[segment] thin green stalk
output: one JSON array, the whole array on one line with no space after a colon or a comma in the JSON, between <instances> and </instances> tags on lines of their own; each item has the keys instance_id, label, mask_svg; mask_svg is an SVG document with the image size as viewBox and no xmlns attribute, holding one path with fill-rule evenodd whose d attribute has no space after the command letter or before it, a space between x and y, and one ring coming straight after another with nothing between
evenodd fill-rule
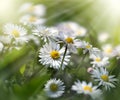
<instances>
[{"instance_id":1,"label":"thin green stalk","mask_svg":"<svg viewBox=\"0 0 120 100\"><path fill-rule=\"evenodd\" d=\"M62 68L65 56L66 56L68 45L66 43L65 50L62 60L60 67L60 72L62 69Z\"/></svg>"}]
</instances>

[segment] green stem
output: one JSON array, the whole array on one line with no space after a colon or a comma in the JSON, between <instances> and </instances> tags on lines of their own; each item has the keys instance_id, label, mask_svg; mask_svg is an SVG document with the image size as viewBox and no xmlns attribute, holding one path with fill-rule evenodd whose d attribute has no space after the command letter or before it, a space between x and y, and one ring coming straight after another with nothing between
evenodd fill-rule
<instances>
[{"instance_id":1,"label":"green stem","mask_svg":"<svg viewBox=\"0 0 120 100\"><path fill-rule=\"evenodd\" d=\"M79 64L78 65L76 69L76 71L78 71L83 63L82 63L84 60L88 52L88 50L81 59Z\"/></svg>"},{"instance_id":2,"label":"green stem","mask_svg":"<svg viewBox=\"0 0 120 100\"><path fill-rule=\"evenodd\" d=\"M62 60L60 67L60 70L62 70L62 68L65 56L66 56L68 45L66 43L65 50Z\"/></svg>"}]
</instances>

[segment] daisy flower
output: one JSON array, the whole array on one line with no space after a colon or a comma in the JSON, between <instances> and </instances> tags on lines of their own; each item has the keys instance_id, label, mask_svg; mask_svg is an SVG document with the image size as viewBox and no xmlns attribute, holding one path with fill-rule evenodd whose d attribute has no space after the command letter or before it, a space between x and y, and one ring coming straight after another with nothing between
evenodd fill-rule
<instances>
[{"instance_id":1,"label":"daisy flower","mask_svg":"<svg viewBox=\"0 0 120 100\"><path fill-rule=\"evenodd\" d=\"M116 87L115 86L115 82L117 82L117 78L116 80L115 75L109 75L108 70L107 72L106 68L101 67L99 68L95 68L92 73L91 73L93 78L94 78L95 81L99 82L99 87L101 85L105 87L106 90L112 88Z\"/></svg>"},{"instance_id":2,"label":"daisy flower","mask_svg":"<svg viewBox=\"0 0 120 100\"><path fill-rule=\"evenodd\" d=\"M98 35L98 41L101 42L105 42L109 39L110 35L108 33L104 32L100 33Z\"/></svg>"},{"instance_id":3,"label":"daisy flower","mask_svg":"<svg viewBox=\"0 0 120 100\"><path fill-rule=\"evenodd\" d=\"M114 57L113 48L111 44L106 44L102 46L103 52L104 55L111 58L112 57Z\"/></svg>"},{"instance_id":4,"label":"daisy flower","mask_svg":"<svg viewBox=\"0 0 120 100\"><path fill-rule=\"evenodd\" d=\"M44 65L48 66L55 69L60 69L61 64L65 50L64 46L63 48L60 48L60 45L55 43L56 42L49 42L51 43L47 43L43 46L44 47L40 49L39 58L41 59L39 61ZM66 54L63 62L62 69L64 69L67 64L68 64L70 56L67 54Z\"/></svg>"},{"instance_id":5,"label":"daisy flower","mask_svg":"<svg viewBox=\"0 0 120 100\"><path fill-rule=\"evenodd\" d=\"M82 37L86 35L87 30L85 28L74 22L64 22L59 24L58 23L57 28L61 31L72 32L76 33L74 34L77 38L78 35L78 37Z\"/></svg>"},{"instance_id":6,"label":"daisy flower","mask_svg":"<svg viewBox=\"0 0 120 100\"><path fill-rule=\"evenodd\" d=\"M76 53L77 53L77 48L79 44L80 40L76 39L76 36L75 38L74 33L68 32L67 33L63 32L60 31L58 34L59 35L55 37L59 40L57 41L61 41L66 44L67 44L69 52Z\"/></svg>"},{"instance_id":7,"label":"daisy flower","mask_svg":"<svg viewBox=\"0 0 120 100\"><path fill-rule=\"evenodd\" d=\"M21 17L20 22L21 23L24 25L33 26L31 25L36 25L40 24L40 25L44 24L46 20L44 18L40 18L32 15L25 15Z\"/></svg>"},{"instance_id":8,"label":"daisy flower","mask_svg":"<svg viewBox=\"0 0 120 100\"><path fill-rule=\"evenodd\" d=\"M58 30L54 28L50 27L52 28L48 28L44 26L38 25L36 25L34 29L32 31L35 36L42 37L40 38L44 40L44 42L45 42L51 38L55 39L54 38L54 36L58 34Z\"/></svg>"},{"instance_id":9,"label":"daisy flower","mask_svg":"<svg viewBox=\"0 0 120 100\"><path fill-rule=\"evenodd\" d=\"M3 29L4 30L4 34L9 35L11 37L15 38L19 38L26 35L27 33L26 29L20 26L13 24L8 23L8 24L5 25Z\"/></svg>"},{"instance_id":10,"label":"daisy flower","mask_svg":"<svg viewBox=\"0 0 120 100\"><path fill-rule=\"evenodd\" d=\"M62 96L63 92L64 94L65 87L63 82L59 79L58 80L56 79L50 79L45 85L45 89L44 89L47 95L52 98L56 98Z\"/></svg>"},{"instance_id":11,"label":"daisy flower","mask_svg":"<svg viewBox=\"0 0 120 100\"><path fill-rule=\"evenodd\" d=\"M109 60L108 62L109 58L105 56L104 56L102 52L101 51L96 53L94 51L93 55L91 52L90 57L93 61L90 63L93 64L93 67L103 67L107 65L108 63L109 65Z\"/></svg>"},{"instance_id":12,"label":"daisy flower","mask_svg":"<svg viewBox=\"0 0 120 100\"><path fill-rule=\"evenodd\" d=\"M33 4L28 2L28 3L23 4L20 8L20 12L22 13L35 15L36 16L40 16L41 17L45 15L46 11L46 7L43 5L42 4L34 5Z\"/></svg>"},{"instance_id":13,"label":"daisy flower","mask_svg":"<svg viewBox=\"0 0 120 100\"><path fill-rule=\"evenodd\" d=\"M98 87L97 86L93 86L91 82L87 84L84 80L83 82L77 81L77 83L76 81L72 87L72 90L77 92L78 94L82 94L89 95L93 98L97 98L96 97L100 96L101 92L101 90L96 88Z\"/></svg>"},{"instance_id":14,"label":"daisy flower","mask_svg":"<svg viewBox=\"0 0 120 100\"><path fill-rule=\"evenodd\" d=\"M26 29L21 26L20 26L13 24L6 24L3 29L4 30L4 34L8 35L10 38L15 40L14 43L14 44L18 44L21 43L19 44L23 43L22 44L26 42L27 42L27 38L25 38L25 37L27 33Z\"/></svg>"},{"instance_id":15,"label":"daisy flower","mask_svg":"<svg viewBox=\"0 0 120 100\"><path fill-rule=\"evenodd\" d=\"M90 53L92 49L92 45L89 43L85 41L80 41L82 42L79 42L78 46L77 44L78 48L83 48L84 49L83 52L84 54L89 51Z\"/></svg>"}]
</instances>

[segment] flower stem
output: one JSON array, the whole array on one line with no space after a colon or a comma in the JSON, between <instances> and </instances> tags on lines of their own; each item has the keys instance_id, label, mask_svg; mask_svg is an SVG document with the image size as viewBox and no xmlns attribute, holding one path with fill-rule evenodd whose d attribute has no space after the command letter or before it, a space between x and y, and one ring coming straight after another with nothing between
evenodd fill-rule
<instances>
[{"instance_id":1,"label":"flower stem","mask_svg":"<svg viewBox=\"0 0 120 100\"><path fill-rule=\"evenodd\" d=\"M68 46L67 45L66 43L65 50L62 60L60 67L60 70L62 70L62 68L65 56L66 56Z\"/></svg>"}]
</instances>

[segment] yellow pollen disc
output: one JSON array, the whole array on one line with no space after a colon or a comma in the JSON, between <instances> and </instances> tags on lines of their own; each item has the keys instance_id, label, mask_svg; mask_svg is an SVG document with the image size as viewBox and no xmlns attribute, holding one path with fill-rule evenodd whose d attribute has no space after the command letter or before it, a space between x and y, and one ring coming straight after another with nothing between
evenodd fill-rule
<instances>
[{"instance_id":1,"label":"yellow pollen disc","mask_svg":"<svg viewBox=\"0 0 120 100\"><path fill-rule=\"evenodd\" d=\"M92 47L90 45L86 45L87 50L88 49Z\"/></svg>"},{"instance_id":2,"label":"yellow pollen disc","mask_svg":"<svg viewBox=\"0 0 120 100\"><path fill-rule=\"evenodd\" d=\"M32 6L28 8L28 12L30 12L34 11L35 7L34 9L34 6Z\"/></svg>"},{"instance_id":3,"label":"yellow pollen disc","mask_svg":"<svg viewBox=\"0 0 120 100\"><path fill-rule=\"evenodd\" d=\"M84 88L82 88L86 91L92 92L92 88L89 86L84 86Z\"/></svg>"},{"instance_id":4,"label":"yellow pollen disc","mask_svg":"<svg viewBox=\"0 0 120 100\"><path fill-rule=\"evenodd\" d=\"M109 47L106 51L105 49L106 53L111 53L112 51L111 47L110 49Z\"/></svg>"},{"instance_id":5,"label":"yellow pollen disc","mask_svg":"<svg viewBox=\"0 0 120 100\"><path fill-rule=\"evenodd\" d=\"M38 19L35 17L31 16L29 19L30 22L34 22Z\"/></svg>"},{"instance_id":6,"label":"yellow pollen disc","mask_svg":"<svg viewBox=\"0 0 120 100\"><path fill-rule=\"evenodd\" d=\"M15 37L19 37L20 35L20 34L17 30L13 30L12 33Z\"/></svg>"},{"instance_id":7,"label":"yellow pollen disc","mask_svg":"<svg viewBox=\"0 0 120 100\"><path fill-rule=\"evenodd\" d=\"M54 50L50 53L50 54L53 59L58 59L60 57L60 53L58 51Z\"/></svg>"},{"instance_id":8,"label":"yellow pollen disc","mask_svg":"<svg viewBox=\"0 0 120 100\"><path fill-rule=\"evenodd\" d=\"M56 92L58 89L58 85L54 83L50 85L50 89L52 92Z\"/></svg>"},{"instance_id":9,"label":"yellow pollen disc","mask_svg":"<svg viewBox=\"0 0 120 100\"><path fill-rule=\"evenodd\" d=\"M68 37L64 40L68 43L73 43L73 39L70 37Z\"/></svg>"},{"instance_id":10,"label":"yellow pollen disc","mask_svg":"<svg viewBox=\"0 0 120 100\"><path fill-rule=\"evenodd\" d=\"M100 62L101 61L101 57L100 59L99 57L95 59L96 62Z\"/></svg>"},{"instance_id":11,"label":"yellow pollen disc","mask_svg":"<svg viewBox=\"0 0 120 100\"><path fill-rule=\"evenodd\" d=\"M109 80L108 76L106 75L101 75L101 79L106 82L110 81Z\"/></svg>"}]
</instances>

